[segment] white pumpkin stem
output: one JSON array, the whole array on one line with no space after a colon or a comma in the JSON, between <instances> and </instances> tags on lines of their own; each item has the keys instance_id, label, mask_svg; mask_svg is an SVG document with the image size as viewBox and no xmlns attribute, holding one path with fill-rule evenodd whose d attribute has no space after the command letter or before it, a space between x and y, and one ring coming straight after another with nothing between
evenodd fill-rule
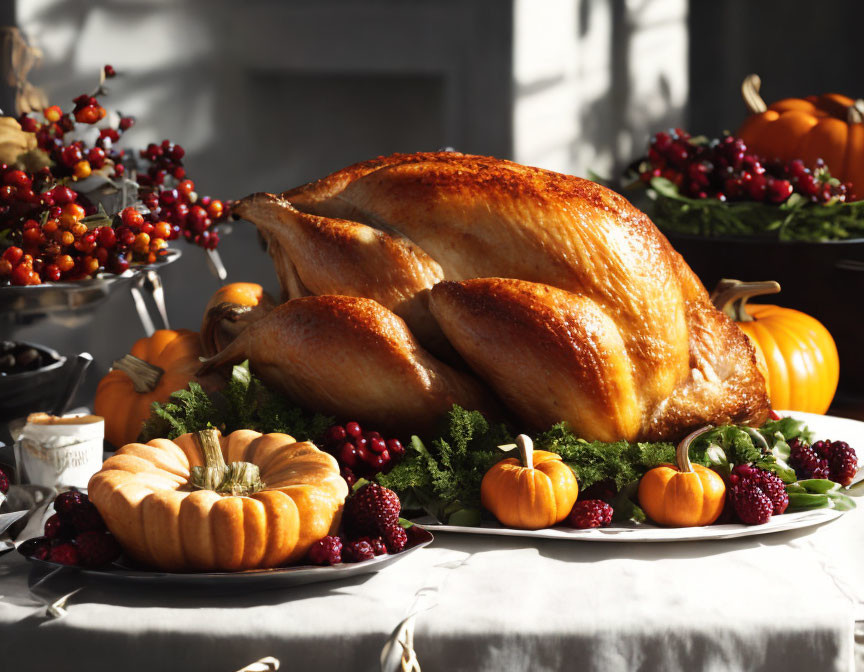
<instances>
[{"instance_id":1,"label":"white pumpkin stem","mask_svg":"<svg viewBox=\"0 0 864 672\"><path fill-rule=\"evenodd\" d=\"M532 469L534 465L533 460L533 442L530 437L524 434L521 434L516 437L516 444L520 454L520 458L522 463L525 468Z\"/></svg>"},{"instance_id":2,"label":"white pumpkin stem","mask_svg":"<svg viewBox=\"0 0 864 672\"><path fill-rule=\"evenodd\" d=\"M763 98L758 94L761 87L761 78L756 74L750 74L743 80L741 88L743 98L748 111L752 114L760 114L766 112L768 107Z\"/></svg>"},{"instance_id":3,"label":"white pumpkin stem","mask_svg":"<svg viewBox=\"0 0 864 672\"><path fill-rule=\"evenodd\" d=\"M847 109L847 123L851 124L856 123L864 123L864 99L856 99L851 106Z\"/></svg>"},{"instance_id":4,"label":"white pumpkin stem","mask_svg":"<svg viewBox=\"0 0 864 672\"><path fill-rule=\"evenodd\" d=\"M775 281L767 281L745 282L734 279L721 279L711 294L710 298L714 306L719 310L725 313L736 322L748 322L753 320L746 309L746 304L749 298L756 296L779 293L781 289L780 285Z\"/></svg>"},{"instance_id":5,"label":"white pumpkin stem","mask_svg":"<svg viewBox=\"0 0 864 672\"><path fill-rule=\"evenodd\" d=\"M127 374L132 381L134 388L137 393L143 394L151 392L155 389L164 373L163 369L147 362L131 354L126 354L120 360L115 360L112 364L112 369L119 370Z\"/></svg>"},{"instance_id":6,"label":"white pumpkin stem","mask_svg":"<svg viewBox=\"0 0 864 672\"><path fill-rule=\"evenodd\" d=\"M683 439L678 445L676 449L676 459L678 470L683 473L690 473L694 471L689 456L689 451L692 441L714 427L711 425L707 425L692 432Z\"/></svg>"}]
</instances>

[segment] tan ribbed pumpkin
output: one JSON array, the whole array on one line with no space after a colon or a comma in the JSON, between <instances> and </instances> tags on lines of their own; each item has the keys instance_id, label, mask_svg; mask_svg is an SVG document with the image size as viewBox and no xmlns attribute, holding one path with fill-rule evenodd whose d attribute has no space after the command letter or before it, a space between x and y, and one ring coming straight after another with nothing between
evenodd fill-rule
<instances>
[{"instance_id":1,"label":"tan ribbed pumpkin","mask_svg":"<svg viewBox=\"0 0 864 672\"><path fill-rule=\"evenodd\" d=\"M118 450L89 481L89 496L128 556L144 564L168 571L233 571L282 566L301 560L313 542L337 530L348 489L334 458L308 442L299 443L287 434L262 434L248 430L238 430L224 437L215 429L193 434L185 434L174 440L156 439L146 444L131 443Z\"/></svg>"}]
</instances>

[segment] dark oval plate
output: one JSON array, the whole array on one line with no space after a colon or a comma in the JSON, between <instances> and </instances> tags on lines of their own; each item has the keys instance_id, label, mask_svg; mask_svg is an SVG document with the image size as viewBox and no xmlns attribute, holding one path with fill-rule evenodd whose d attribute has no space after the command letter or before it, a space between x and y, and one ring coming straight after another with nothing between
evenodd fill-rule
<instances>
[{"instance_id":1,"label":"dark oval plate","mask_svg":"<svg viewBox=\"0 0 864 672\"><path fill-rule=\"evenodd\" d=\"M332 566L295 566L279 568L250 570L234 572L173 573L135 568L123 563L122 559L103 569L85 569L33 558L27 558L36 566L55 571L59 569L72 570L101 581L183 585L192 586L217 586L226 587L265 583L283 586L296 586L349 578L377 572L397 562L411 553L430 544L434 538L428 530L415 526L409 537L408 545L400 553L383 555L358 563L343 563Z\"/></svg>"}]
</instances>

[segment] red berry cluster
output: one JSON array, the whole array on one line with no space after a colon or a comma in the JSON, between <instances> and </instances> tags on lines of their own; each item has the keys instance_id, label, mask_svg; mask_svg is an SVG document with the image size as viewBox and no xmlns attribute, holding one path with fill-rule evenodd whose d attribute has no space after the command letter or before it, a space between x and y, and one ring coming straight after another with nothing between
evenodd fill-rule
<instances>
[{"instance_id":1,"label":"red berry cluster","mask_svg":"<svg viewBox=\"0 0 864 672\"><path fill-rule=\"evenodd\" d=\"M104 522L95 507L84 493L72 490L61 494L54 501L55 514L46 520L44 528L44 536L30 539L20 545L18 549L23 555L62 564L81 566L91 568L101 567L109 564L119 557L121 549L111 533L106 528Z\"/></svg>"},{"instance_id":2,"label":"red berry cluster","mask_svg":"<svg viewBox=\"0 0 864 672\"><path fill-rule=\"evenodd\" d=\"M839 441L817 441L810 446L797 438L790 442L791 453L789 463L800 479L829 479L847 487L851 484L857 471L858 463L856 451L845 442Z\"/></svg>"},{"instance_id":3,"label":"red berry cluster","mask_svg":"<svg viewBox=\"0 0 864 672\"><path fill-rule=\"evenodd\" d=\"M614 511L612 506L606 502L600 499L582 499L575 503L565 522L572 527L579 529L588 529L592 528L605 527L611 524Z\"/></svg>"},{"instance_id":4,"label":"red berry cluster","mask_svg":"<svg viewBox=\"0 0 864 672\"><path fill-rule=\"evenodd\" d=\"M729 477L729 485L727 497L732 509L741 522L752 525L763 524L769 521L772 515L779 515L785 512L789 504L789 499L783 482L776 474L751 465L736 465Z\"/></svg>"},{"instance_id":5,"label":"red berry cluster","mask_svg":"<svg viewBox=\"0 0 864 672\"><path fill-rule=\"evenodd\" d=\"M92 125L101 122L108 114L97 98L105 93L101 86L94 94L75 97L72 112L65 112L57 105L43 109L42 121L26 113L19 118L22 129L35 135L38 148L46 153L52 165L32 172L0 163L0 238L6 248L0 259L0 282L21 285L89 278L101 271L119 274L135 263L156 263L167 251L167 241L180 237L210 250L220 243L214 225L228 216L228 206L218 200L197 196L194 183L186 177L183 148L165 139L160 145L152 144L140 152L140 161L114 146L135 123L132 117L121 117L117 128L101 128L92 148L68 136L79 124ZM75 190L76 183L96 172L115 179L129 175L139 183L140 206L97 218L97 208L86 195ZM109 79L116 73L111 66L104 66L104 76Z\"/></svg>"},{"instance_id":6,"label":"red berry cluster","mask_svg":"<svg viewBox=\"0 0 864 672\"><path fill-rule=\"evenodd\" d=\"M344 425L335 425L328 428L323 438L324 449L335 457L340 465L342 475L352 487L359 477L370 479L379 473L387 473L404 455L404 448L398 439L384 439L378 431L364 431L357 422L349 422Z\"/></svg>"},{"instance_id":7,"label":"red berry cluster","mask_svg":"<svg viewBox=\"0 0 864 672\"><path fill-rule=\"evenodd\" d=\"M342 519L344 533L340 536L328 536L314 543L309 549L308 558L313 564L332 565L342 562L359 562L384 554L401 552L408 543L408 534L398 521L402 506L397 495L392 491L372 482L362 487L347 500Z\"/></svg>"},{"instance_id":8,"label":"red berry cluster","mask_svg":"<svg viewBox=\"0 0 864 672\"><path fill-rule=\"evenodd\" d=\"M851 185L832 178L821 159L811 170L800 159L786 162L770 161L749 151L742 140L729 135L709 142L702 139L695 139L680 128L673 131L656 133L650 144L647 159L640 162L638 171L641 181L648 182L655 177L663 177L675 183L683 195L693 198L715 198L722 201L755 201L781 205L795 192L816 203L854 201Z\"/></svg>"}]
</instances>

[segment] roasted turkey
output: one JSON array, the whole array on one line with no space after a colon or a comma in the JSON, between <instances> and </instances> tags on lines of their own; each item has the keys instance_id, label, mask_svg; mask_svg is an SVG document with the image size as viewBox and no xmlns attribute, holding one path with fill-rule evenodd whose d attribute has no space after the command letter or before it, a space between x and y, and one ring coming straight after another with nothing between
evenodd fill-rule
<instances>
[{"instance_id":1,"label":"roasted turkey","mask_svg":"<svg viewBox=\"0 0 864 672\"><path fill-rule=\"evenodd\" d=\"M437 401L410 419L428 426L444 398L493 409L484 386L465 382L476 375L503 401L511 418L534 428L565 420L585 439L674 439L703 423L761 423L769 413L766 388L749 341L731 320L713 307L701 282L646 216L616 193L590 181L492 158L444 152L393 155L361 163L280 195L254 194L235 204L235 214L254 223L265 238L289 306L299 300L324 302L335 311L332 295L369 298L394 320L371 314L367 303L342 301L344 325L334 318L319 335L329 355L314 356L281 345L279 332L292 328L272 313L211 365L223 364L249 357L254 371L301 403L312 404L326 397L330 412L349 417L360 404L369 419L392 423L402 395L427 393ZM362 361L371 384L347 389L326 369L341 350ZM391 370L403 370L406 364L447 375L416 376L404 391L397 383L381 394L371 379L392 380ZM382 336L382 329L407 346L383 352L362 345ZM304 375L298 379L296 357L303 357Z\"/></svg>"}]
</instances>

